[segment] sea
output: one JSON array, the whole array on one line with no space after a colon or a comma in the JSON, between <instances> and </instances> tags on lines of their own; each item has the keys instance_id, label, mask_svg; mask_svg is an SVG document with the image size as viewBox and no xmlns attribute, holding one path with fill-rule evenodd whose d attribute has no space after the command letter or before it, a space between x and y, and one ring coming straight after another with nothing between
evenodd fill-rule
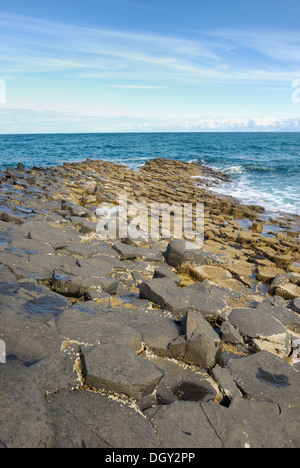
<instances>
[{"instance_id":1,"label":"sea","mask_svg":"<svg viewBox=\"0 0 300 468\"><path fill-rule=\"evenodd\" d=\"M228 180L210 188L214 193L229 195L243 203L262 206L271 214L285 213L300 215L300 133L268 133L148 133L50 134L18 135L0 135L0 168L15 167L20 162L29 168L33 166L44 167L59 166L66 162L82 161L88 158L105 160L123 164L137 170L148 160L156 158L167 158L189 162L195 162L224 173L228 176ZM201 178L195 182L201 184Z\"/></svg>"}]
</instances>

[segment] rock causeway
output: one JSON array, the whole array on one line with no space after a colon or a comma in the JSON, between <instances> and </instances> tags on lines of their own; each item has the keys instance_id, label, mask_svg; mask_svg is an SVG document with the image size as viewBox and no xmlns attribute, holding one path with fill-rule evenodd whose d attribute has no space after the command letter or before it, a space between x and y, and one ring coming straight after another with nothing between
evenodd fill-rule
<instances>
[{"instance_id":1,"label":"rock causeway","mask_svg":"<svg viewBox=\"0 0 300 468\"><path fill-rule=\"evenodd\" d=\"M300 448L300 279L299 216L284 213L270 214L259 206L242 204L230 197L218 196L211 190L213 185L222 184L227 177L200 165L165 159L153 159L136 170L107 161L89 160L48 168L19 166L0 172L0 368L0 447L13 448ZM146 207L148 214L157 203L166 212L175 227L174 207L189 206L190 226L197 230L196 205L203 206L202 243L195 242L186 236L167 235L159 215L159 236L146 235L149 217L134 217L137 207ZM135 222L135 235L121 229L115 231L115 236L102 236L98 225L104 226L107 213L122 220L123 226ZM120 197L126 197L127 211L119 208Z\"/></svg>"}]
</instances>

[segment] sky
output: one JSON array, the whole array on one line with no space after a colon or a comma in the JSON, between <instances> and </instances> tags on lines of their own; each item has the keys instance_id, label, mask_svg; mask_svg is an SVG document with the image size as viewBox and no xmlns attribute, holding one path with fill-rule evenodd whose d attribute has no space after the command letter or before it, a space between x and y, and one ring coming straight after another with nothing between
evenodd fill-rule
<instances>
[{"instance_id":1,"label":"sky","mask_svg":"<svg viewBox=\"0 0 300 468\"><path fill-rule=\"evenodd\" d=\"M48 0L0 0L0 133L148 132L157 131L300 131L300 0L151 0Z\"/></svg>"}]
</instances>

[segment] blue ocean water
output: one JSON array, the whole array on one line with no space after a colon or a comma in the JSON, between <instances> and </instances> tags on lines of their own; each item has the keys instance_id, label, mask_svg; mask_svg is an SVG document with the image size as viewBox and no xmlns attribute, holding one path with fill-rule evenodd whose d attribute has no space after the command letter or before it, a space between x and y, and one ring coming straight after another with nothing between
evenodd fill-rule
<instances>
[{"instance_id":1,"label":"blue ocean water","mask_svg":"<svg viewBox=\"0 0 300 468\"><path fill-rule=\"evenodd\" d=\"M0 168L16 166L19 161L29 167L36 166L59 166L65 162L86 160L87 158L108 160L127 165L132 168L139 168L146 160L162 157L186 161L196 161L203 165L223 171L230 177L230 181L213 188L216 193L232 195L244 203L261 205L269 211L300 214L300 133L131 133L109 134L56 134L34 135L0 135Z\"/></svg>"}]
</instances>

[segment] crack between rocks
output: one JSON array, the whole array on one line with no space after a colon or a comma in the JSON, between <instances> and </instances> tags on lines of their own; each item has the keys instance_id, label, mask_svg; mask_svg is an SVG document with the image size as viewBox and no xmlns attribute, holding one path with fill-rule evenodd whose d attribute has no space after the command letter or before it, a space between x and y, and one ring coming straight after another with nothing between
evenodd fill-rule
<instances>
[{"instance_id":1,"label":"crack between rocks","mask_svg":"<svg viewBox=\"0 0 300 468\"><path fill-rule=\"evenodd\" d=\"M225 448L225 445L222 439L219 435L216 429L212 423L211 422L204 409L202 404L200 402L200 406L202 410L204 415L205 415L207 421L213 430L217 437L220 441L222 445L222 448Z\"/></svg>"}]
</instances>

